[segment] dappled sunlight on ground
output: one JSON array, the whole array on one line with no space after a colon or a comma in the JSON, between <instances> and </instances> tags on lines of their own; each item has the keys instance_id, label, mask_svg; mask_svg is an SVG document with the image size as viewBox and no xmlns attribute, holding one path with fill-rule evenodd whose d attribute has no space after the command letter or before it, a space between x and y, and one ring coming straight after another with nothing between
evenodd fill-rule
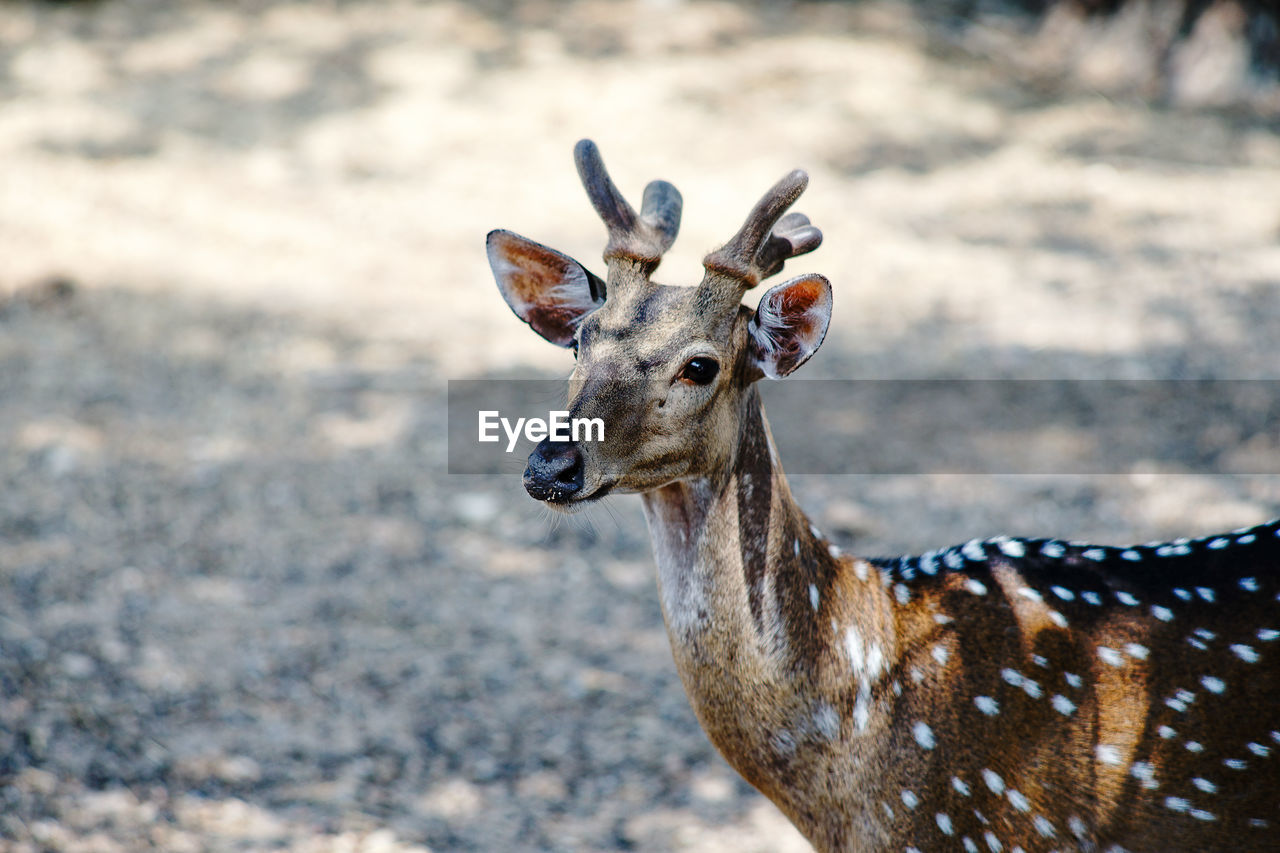
<instances>
[{"instance_id":1,"label":"dappled sunlight on ground","mask_svg":"<svg viewBox=\"0 0 1280 853\"><path fill-rule=\"evenodd\" d=\"M895 3L760 5L717 2L344 3L108 1L82 4L4 3L0 22L0 462L0 836L12 851L177 851L806 850L795 831L718 758L694 721L669 658L638 501L620 496L585 517L556 518L524 497L518 478L446 475L446 379L567 375L573 357L530 334L502 303L482 253L485 232L503 226L571 253L598 270L604 233L576 181L570 147L591 135L627 195L663 176L685 194L684 231L657 278L688 283L772 180L797 165L813 176L801 207L827 237L799 266L829 275L836 289L833 329L804 377L1276 378L1280 357L1280 142L1273 122L1241 113L1182 111L1032 80L1020 67L968 54ZM922 550L999 532L1123 542L1207 533L1277 515L1277 477L1185 477L1171 470L1128 469L1107 477L799 477L794 487L839 544L873 553Z\"/></svg>"}]
</instances>

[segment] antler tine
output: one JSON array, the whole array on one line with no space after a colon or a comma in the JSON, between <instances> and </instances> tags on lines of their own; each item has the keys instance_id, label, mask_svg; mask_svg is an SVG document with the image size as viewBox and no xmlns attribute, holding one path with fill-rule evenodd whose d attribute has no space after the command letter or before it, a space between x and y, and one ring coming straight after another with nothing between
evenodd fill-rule
<instances>
[{"instance_id":1,"label":"antler tine","mask_svg":"<svg viewBox=\"0 0 1280 853\"><path fill-rule=\"evenodd\" d=\"M783 218L783 213L797 200L807 186L808 176L803 170L795 170L782 178L757 202L738 233L721 248L707 255L702 262L709 273L716 273L738 281L741 289L753 288L763 279L780 271L788 258L815 250L821 242L821 233L803 214L793 213Z\"/></svg>"},{"instance_id":2,"label":"antler tine","mask_svg":"<svg viewBox=\"0 0 1280 853\"><path fill-rule=\"evenodd\" d=\"M673 244L678 232L682 209L682 197L673 185L664 181L654 181L648 184L643 196L641 213L639 217L611 180L601 158L598 147L591 140L583 139L575 146L575 161L581 180L593 206L606 225L609 237L604 253L606 263L621 259L638 262L647 274L657 267L662 255Z\"/></svg>"},{"instance_id":3,"label":"antler tine","mask_svg":"<svg viewBox=\"0 0 1280 853\"><path fill-rule=\"evenodd\" d=\"M764 244L756 254L755 265L760 272L760 279L767 278L781 271L787 259L816 250L822 242L822 232L810 223L808 217L801 213L794 212L783 216L773 228Z\"/></svg>"}]
</instances>

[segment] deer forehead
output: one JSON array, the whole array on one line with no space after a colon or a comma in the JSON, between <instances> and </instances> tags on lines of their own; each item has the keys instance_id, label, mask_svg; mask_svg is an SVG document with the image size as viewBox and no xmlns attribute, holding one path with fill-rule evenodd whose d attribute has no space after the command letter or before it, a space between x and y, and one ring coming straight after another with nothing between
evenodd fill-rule
<instances>
[{"instance_id":1,"label":"deer forehead","mask_svg":"<svg viewBox=\"0 0 1280 853\"><path fill-rule=\"evenodd\" d=\"M638 363L642 369L665 364L702 345L711 352L728 353L736 340L734 321L736 315L726 318L707 311L695 297L695 288L660 285L624 300L608 301L584 321L580 334L580 356L589 350L592 361L617 359Z\"/></svg>"}]
</instances>

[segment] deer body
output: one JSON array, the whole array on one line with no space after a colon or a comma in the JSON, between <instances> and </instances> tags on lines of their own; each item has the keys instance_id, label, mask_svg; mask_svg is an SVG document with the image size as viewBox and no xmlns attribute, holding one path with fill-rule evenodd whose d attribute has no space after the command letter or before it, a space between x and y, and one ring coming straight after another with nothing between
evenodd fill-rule
<instances>
[{"instance_id":1,"label":"deer body","mask_svg":"<svg viewBox=\"0 0 1280 853\"><path fill-rule=\"evenodd\" d=\"M579 353L572 384L573 416L604 416L610 441L600 448L545 440L531 457L524 482L531 495L561 509L614 492L640 492L653 541L662 607L676 664L695 713L711 740L733 767L781 808L820 851L1280 850L1280 522L1205 539L1116 548L1043 540L996 538L908 558L865 560L842 554L814 528L792 498L753 382L790 373L818 347L828 322L831 289L819 276L802 276L768 291L755 313L739 304L741 292L818 244L821 235L799 214L781 215L804 187L800 172L785 177L759 204L734 240L706 259L707 277L695 289L657 286L649 278L679 225L680 197L669 184L651 184L638 217L609 181L593 145L583 142L576 151L583 182L609 230L607 283L559 253L502 231L490 235L490 259L507 302L540 334Z\"/></svg>"}]
</instances>

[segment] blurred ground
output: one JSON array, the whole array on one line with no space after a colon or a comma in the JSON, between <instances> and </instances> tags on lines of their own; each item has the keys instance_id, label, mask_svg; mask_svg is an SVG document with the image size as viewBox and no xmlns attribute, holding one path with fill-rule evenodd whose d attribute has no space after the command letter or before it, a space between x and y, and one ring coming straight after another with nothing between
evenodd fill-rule
<instances>
[{"instance_id":1,"label":"blurred ground","mask_svg":"<svg viewBox=\"0 0 1280 853\"><path fill-rule=\"evenodd\" d=\"M501 303L481 254L484 233L505 226L594 262L604 234L576 183L569 150L579 136L594 137L626 193L661 175L685 193L685 232L662 270L666 280L692 280L703 252L729 236L758 194L789 167L805 166L814 179L801 207L826 231L827 244L802 264L834 279L837 320L808 377L1269 377L1280 372L1280 148L1275 122L1236 113L1180 112L1070 88L1054 92L938 39L903 7L862 3L756 7L716 2L440 3L114 2L0 6L0 705L0 849L11 851L806 850L785 821L726 768L697 729L674 673L655 600L647 538L635 499L620 498L585 521L555 522L523 496L517 479L446 476L443 403L446 378L563 374L570 358L529 333ZM795 487L824 530L865 553L910 552L1003 532L1127 543L1258 523L1280 509L1278 477L1192 477L1150 467L1098 478L804 477Z\"/></svg>"}]
</instances>

